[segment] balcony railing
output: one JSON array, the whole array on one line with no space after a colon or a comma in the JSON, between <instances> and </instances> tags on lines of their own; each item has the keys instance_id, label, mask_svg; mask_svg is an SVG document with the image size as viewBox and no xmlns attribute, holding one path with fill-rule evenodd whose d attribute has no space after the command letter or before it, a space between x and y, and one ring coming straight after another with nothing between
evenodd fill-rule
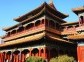
<instances>
[{"instance_id":1,"label":"balcony railing","mask_svg":"<svg viewBox=\"0 0 84 62\"><path fill-rule=\"evenodd\" d=\"M76 32L76 28L71 27L71 28L64 29L62 32L62 35L74 34L78 33Z\"/></svg>"},{"instance_id":2,"label":"balcony railing","mask_svg":"<svg viewBox=\"0 0 84 62\"><path fill-rule=\"evenodd\" d=\"M40 24L40 25L32 27L33 28L23 30L23 31L15 33L16 34L11 34L11 35L5 38L4 37L4 41L6 41L18 38L24 36L28 35L39 32L45 30L46 30L50 32L52 32L56 34L61 34L61 31L58 30L54 28L49 27L47 26L46 28L44 24Z\"/></svg>"},{"instance_id":3,"label":"balcony railing","mask_svg":"<svg viewBox=\"0 0 84 62\"><path fill-rule=\"evenodd\" d=\"M61 34L61 31L58 30L54 28L46 27L46 30L50 32L52 32L56 34Z\"/></svg>"},{"instance_id":4,"label":"balcony railing","mask_svg":"<svg viewBox=\"0 0 84 62\"><path fill-rule=\"evenodd\" d=\"M24 30L20 32L14 33L16 34L11 34L11 35L5 38L4 37L4 41L6 41L17 38L27 35L35 33L41 31L45 29L44 24L41 24L41 25L33 27L29 29Z\"/></svg>"}]
</instances>

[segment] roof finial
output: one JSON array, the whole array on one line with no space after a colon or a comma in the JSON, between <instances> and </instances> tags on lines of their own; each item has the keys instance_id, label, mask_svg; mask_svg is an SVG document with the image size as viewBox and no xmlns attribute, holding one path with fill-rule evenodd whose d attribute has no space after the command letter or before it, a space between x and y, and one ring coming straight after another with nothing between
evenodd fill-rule
<instances>
[{"instance_id":1,"label":"roof finial","mask_svg":"<svg viewBox=\"0 0 84 62\"><path fill-rule=\"evenodd\" d=\"M53 0L49 0L49 3L53 3Z\"/></svg>"}]
</instances>

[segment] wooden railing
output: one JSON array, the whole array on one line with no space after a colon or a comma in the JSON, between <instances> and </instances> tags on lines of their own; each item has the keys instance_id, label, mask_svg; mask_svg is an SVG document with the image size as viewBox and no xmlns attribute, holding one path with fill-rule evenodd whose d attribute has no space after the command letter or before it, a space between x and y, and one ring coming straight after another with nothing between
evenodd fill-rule
<instances>
[{"instance_id":1,"label":"wooden railing","mask_svg":"<svg viewBox=\"0 0 84 62\"><path fill-rule=\"evenodd\" d=\"M62 34L67 34L65 35L70 34L76 34L77 32L76 33L76 28L71 27L71 28L64 29L62 32Z\"/></svg>"},{"instance_id":2,"label":"wooden railing","mask_svg":"<svg viewBox=\"0 0 84 62\"><path fill-rule=\"evenodd\" d=\"M4 41L6 41L20 37L31 34L44 30L45 28L44 24L41 25L37 26L36 26L29 29L24 30L20 32L15 33L17 34L12 34L8 37L4 38Z\"/></svg>"},{"instance_id":3,"label":"wooden railing","mask_svg":"<svg viewBox=\"0 0 84 62\"><path fill-rule=\"evenodd\" d=\"M54 28L46 27L46 30L50 32L54 32L53 33L61 35L61 31L58 30Z\"/></svg>"},{"instance_id":4,"label":"wooden railing","mask_svg":"<svg viewBox=\"0 0 84 62\"><path fill-rule=\"evenodd\" d=\"M6 41L18 38L24 36L28 35L39 32L45 30L50 31L48 32L52 32L56 34L61 34L61 31L58 30L54 28L49 27L47 26L46 28L44 24L40 24L42 25L35 26L29 29L26 29L20 32L18 32L14 34L12 34L8 37L4 38L4 41Z\"/></svg>"}]
</instances>

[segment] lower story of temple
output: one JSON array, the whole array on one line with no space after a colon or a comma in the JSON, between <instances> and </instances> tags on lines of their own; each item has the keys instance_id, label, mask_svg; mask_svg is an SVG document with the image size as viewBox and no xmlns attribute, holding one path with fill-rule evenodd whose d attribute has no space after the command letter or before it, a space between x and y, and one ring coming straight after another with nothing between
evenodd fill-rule
<instances>
[{"instance_id":1,"label":"lower story of temple","mask_svg":"<svg viewBox=\"0 0 84 62\"><path fill-rule=\"evenodd\" d=\"M77 58L76 54L77 56L76 50L76 46L71 46L71 44L64 43L60 43L57 41L58 42L53 42L55 41L49 42L52 40L48 40L48 38L46 41L42 39L37 42L34 41L34 43L33 41L31 45L31 42L29 46L29 43L27 43L11 46L7 47L0 50L1 51L0 54L0 62L4 62L8 60L8 61L15 62L25 62L26 58L30 57L31 56L41 57L42 58L48 61L52 58L57 57L61 55L68 55L73 57L77 60L76 56Z\"/></svg>"}]
</instances>

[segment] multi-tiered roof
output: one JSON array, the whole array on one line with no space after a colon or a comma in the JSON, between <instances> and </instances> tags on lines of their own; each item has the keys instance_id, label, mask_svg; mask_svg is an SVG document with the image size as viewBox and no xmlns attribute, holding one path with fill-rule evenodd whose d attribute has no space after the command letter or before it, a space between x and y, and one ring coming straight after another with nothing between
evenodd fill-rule
<instances>
[{"instance_id":1,"label":"multi-tiered roof","mask_svg":"<svg viewBox=\"0 0 84 62\"><path fill-rule=\"evenodd\" d=\"M44 2L42 5L30 12L23 15L19 17L14 19L15 21L19 22L19 23L11 27L6 28L2 29L4 30L8 33L6 34L12 34L10 32L14 32L13 34L14 35L9 35L7 38L7 35L3 37L5 43L0 45L0 47L4 47L13 45L25 43L33 41L39 40L45 37L46 38L53 40L57 42L57 41L65 43L72 43L67 41L63 39L62 40L61 34L61 30L56 29L58 28L62 28L60 27L62 23L66 23L63 19L67 17L69 15L66 15L58 11L55 7L53 3L46 4L48 3ZM45 22L49 21L47 19L48 16L51 20L50 21L53 19L57 25L59 27L55 27L55 26L51 28L52 27L47 26L49 27L45 26L48 24ZM44 17L41 21L41 23L42 24L38 25L39 21L38 19L43 16ZM25 30L24 30L26 26L30 26L32 28L29 28ZM20 30L20 32L15 34L14 34L16 31L17 31ZM35 23L37 23L36 27L35 24ZM36 19L37 21L35 21ZM36 22L38 21L38 23Z\"/></svg>"},{"instance_id":2,"label":"multi-tiered roof","mask_svg":"<svg viewBox=\"0 0 84 62\"><path fill-rule=\"evenodd\" d=\"M67 18L65 17L69 16L58 11L55 7L53 3L47 4L45 1L42 5L35 9L31 11L30 12L18 17L19 18L15 18L14 20L21 23L18 24L8 28L4 28L5 32L6 31L10 30L16 27L20 24L23 24L28 23L37 18L40 16L45 15L47 15L51 17L57 21L62 22L60 23L65 23L65 21L61 19Z\"/></svg>"}]
</instances>

